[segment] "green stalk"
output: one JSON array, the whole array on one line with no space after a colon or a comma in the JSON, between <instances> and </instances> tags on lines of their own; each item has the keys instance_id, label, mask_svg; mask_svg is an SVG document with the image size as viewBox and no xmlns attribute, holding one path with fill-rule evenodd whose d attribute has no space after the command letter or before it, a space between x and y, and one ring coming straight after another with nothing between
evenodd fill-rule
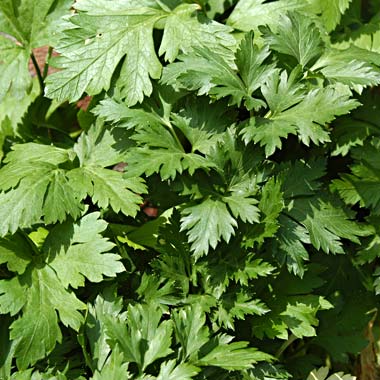
<instances>
[{"instance_id":1,"label":"green stalk","mask_svg":"<svg viewBox=\"0 0 380 380\"><path fill-rule=\"evenodd\" d=\"M42 91L44 88L44 80L42 76L41 71L39 67L36 59L33 53L32 52L31 57L32 61L35 68L40 85Z\"/></svg>"},{"instance_id":2,"label":"green stalk","mask_svg":"<svg viewBox=\"0 0 380 380\"><path fill-rule=\"evenodd\" d=\"M44 79L45 79L48 73L49 66L48 62L50 59L52 54L53 48L51 47L49 47L48 53L46 58L43 72L42 77Z\"/></svg>"}]
</instances>

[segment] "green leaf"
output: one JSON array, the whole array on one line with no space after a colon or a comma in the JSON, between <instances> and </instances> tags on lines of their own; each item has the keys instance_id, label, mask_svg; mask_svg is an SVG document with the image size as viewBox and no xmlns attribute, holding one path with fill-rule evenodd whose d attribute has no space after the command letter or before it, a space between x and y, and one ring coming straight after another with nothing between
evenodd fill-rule
<instances>
[{"instance_id":1,"label":"green leaf","mask_svg":"<svg viewBox=\"0 0 380 380\"><path fill-rule=\"evenodd\" d=\"M141 6L136 8L126 2L120 6L113 6L105 2L106 6L100 2L95 4L91 1L83 1L75 5L78 14L70 18L71 26L66 30L66 34L57 50L61 55L54 63L62 70L49 76L46 82L46 96L61 101L67 100L77 101L85 91L92 96L109 88L112 75L122 58L126 55L125 61L122 65L118 84L127 99L128 105L132 105L143 100L144 95L150 95L152 91L151 77L157 79L161 73L161 65L155 53L152 33L154 25L164 14L158 9Z\"/></svg>"},{"instance_id":2,"label":"green leaf","mask_svg":"<svg viewBox=\"0 0 380 380\"><path fill-rule=\"evenodd\" d=\"M183 359L195 360L197 356L200 348L209 341L209 331L205 325L206 319L205 313L201 305L192 305L191 307L187 307L173 313L172 316L174 322L176 339L183 349Z\"/></svg>"},{"instance_id":3,"label":"green leaf","mask_svg":"<svg viewBox=\"0 0 380 380\"><path fill-rule=\"evenodd\" d=\"M186 153L175 132L169 130L162 125L152 125L149 129L143 128L139 128L133 138L141 146L130 149L127 156L128 166L126 171L128 176L136 176L144 173L149 176L155 173L160 173L162 179L165 180L170 178L173 179L187 169L192 176L196 169L209 167L213 165L199 154L193 153Z\"/></svg>"},{"instance_id":4,"label":"green leaf","mask_svg":"<svg viewBox=\"0 0 380 380\"><path fill-rule=\"evenodd\" d=\"M26 49L39 47L44 45L48 45L53 40L56 30L54 29L60 17L68 13L72 2L68 0L44 0L40 1L34 0L22 0L18 1L12 0L6 0L0 4L0 30L16 38Z\"/></svg>"},{"instance_id":5,"label":"green leaf","mask_svg":"<svg viewBox=\"0 0 380 380\"><path fill-rule=\"evenodd\" d=\"M124 161L126 153L124 152L129 148L128 137L124 129L118 128L105 128L101 123L97 123L89 128L86 132L81 134L73 148L79 159L81 166L95 166L108 167Z\"/></svg>"},{"instance_id":6,"label":"green leaf","mask_svg":"<svg viewBox=\"0 0 380 380\"><path fill-rule=\"evenodd\" d=\"M320 14L320 17L327 31L327 32L331 32L336 28L340 21L343 14L349 7L352 0L319 0L313 2L316 6L316 13Z\"/></svg>"},{"instance_id":7,"label":"green leaf","mask_svg":"<svg viewBox=\"0 0 380 380\"><path fill-rule=\"evenodd\" d=\"M125 269L118 261L120 257L116 255L104 253L114 246L99 234L105 230L107 225L104 221L98 220L99 213L85 215L76 225L68 222L51 230L40 253L34 244L29 240L22 244L14 244L13 249L18 256L29 254L31 258L26 270L22 275L11 279L0 281L0 312L15 314L22 308L22 315L11 324L11 338L17 346L15 353L18 367L22 369L42 358L52 350L57 342L61 342L62 336L58 323L58 312L60 321L66 326L78 330L84 319L78 310L85 309L85 305L68 289L69 286L76 287L84 285L84 277L91 281L98 282L103 279L103 275L114 276ZM18 270L11 257L9 269ZM1 245L7 244L7 239L0 239ZM29 247L25 246L28 241ZM9 302L12 297L13 302Z\"/></svg>"},{"instance_id":8,"label":"green leaf","mask_svg":"<svg viewBox=\"0 0 380 380\"><path fill-rule=\"evenodd\" d=\"M54 43L54 27L60 17L69 11L71 1L67 0L45 0L41 1L31 0L7 0L0 3L0 29L2 33L0 36L0 104L4 99L7 94L16 101L19 101L30 94L32 89L32 80L28 66L30 57L33 48Z\"/></svg>"},{"instance_id":9,"label":"green leaf","mask_svg":"<svg viewBox=\"0 0 380 380\"><path fill-rule=\"evenodd\" d=\"M255 198L250 198L248 194L242 194L238 192L234 192L229 196L223 197L223 200L229 207L233 216L236 218L240 218L243 222L254 223L254 222L258 223L260 218L259 219L260 209L255 205L259 203Z\"/></svg>"},{"instance_id":10,"label":"green leaf","mask_svg":"<svg viewBox=\"0 0 380 380\"><path fill-rule=\"evenodd\" d=\"M351 375L345 374L342 372L335 373L329 376L328 377L329 371L328 367L321 367L321 368L313 370L309 375L307 379L308 380L356 380L356 377Z\"/></svg>"},{"instance_id":11,"label":"green leaf","mask_svg":"<svg viewBox=\"0 0 380 380\"><path fill-rule=\"evenodd\" d=\"M299 80L300 72L299 68L295 68L289 75L286 70L281 71L277 70L268 78L266 82L261 88L262 93L269 107L272 114L278 114L298 103L304 98L304 85L297 80Z\"/></svg>"},{"instance_id":12,"label":"green leaf","mask_svg":"<svg viewBox=\"0 0 380 380\"><path fill-rule=\"evenodd\" d=\"M221 343L195 363L198 365L205 366L216 366L230 371L235 370L239 370L252 368L252 365L260 361L271 361L272 356L257 350L256 348L248 348L248 342L234 342L230 343Z\"/></svg>"},{"instance_id":13,"label":"green leaf","mask_svg":"<svg viewBox=\"0 0 380 380\"><path fill-rule=\"evenodd\" d=\"M310 238L308 232L305 227L297 223L292 219L280 216L279 222L280 226L276 236L276 239L273 243L276 258L278 259L281 264L286 264L289 271L301 277L303 277L305 269L304 262L309 260L309 254L304 245L305 244L310 244Z\"/></svg>"},{"instance_id":14,"label":"green leaf","mask_svg":"<svg viewBox=\"0 0 380 380\"><path fill-rule=\"evenodd\" d=\"M0 169L0 192L0 212L3 222L0 228L0 236L4 236L9 232L13 233L20 227L29 227L36 223L40 222L43 216L46 223L62 222L67 214L76 219L80 214L82 207L71 186L64 170L59 168L59 165L72 159L69 151L51 146L28 143L13 146L13 152L9 153L5 161L7 165Z\"/></svg>"},{"instance_id":15,"label":"green leaf","mask_svg":"<svg viewBox=\"0 0 380 380\"><path fill-rule=\"evenodd\" d=\"M288 11L295 10L300 10L307 5L305 1L291 0L282 0L268 3L264 3L264 0L240 0L229 17L227 23L237 29L244 31L257 30L258 26L263 25L275 26L279 21L280 17Z\"/></svg>"},{"instance_id":16,"label":"green leaf","mask_svg":"<svg viewBox=\"0 0 380 380\"><path fill-rule=\"evenodd\" d=\"M0 100L2 101L7 93L17 100L22 98L27 91L28 93L31 88L32 80L28 68L29 52L12 40L1 35L0 36L0 66L1 70L0 79Z\"/></svg>"},{"instance_id":17,"label":"green leaf","mask_svg":"<svg viewBox=\"0 0 380 380\"><path fill-rule=\"evenodd\" d=\"M0 239L0 263L7 263L7 267L9 271L16 272L20 274L24 273L27 266L32 260L32 258L28 251L29 251L29 243L27 238L20 234L16 234L11 237Z\"/></svg>"},{"instance_id":18,"label":"green leaf","mask_svg":"<svg viewBox=\"0 0 380 380\"><path fill-rule=\"evenodd\" d=\"M116 84L129 107L143 101L145 95L150 96L153 88L150 78L159 79L162 67L155 51L152 28L164 25L164 32L159 53L166 53L165 58L171 61L175 59L179 51L191 51L194 44L209 47L216 51L221 52L227 57L232 55L229 49L234 47L234 39L229 35L230 29L213 21L200 22L193 14L197 7L193 5L185 4L180 5L172 11L166 7L151 2L146 6L133 1L111 6L108 2L95 3L87 0L75 5L78 14L70 19L72 26L66 30L66 36L58 50L62 55L56 60L58 67L64 70L50 76L47 81L46 95L57 100L78 100L85 91L92 96L110 87L111 78L118 65L125 55Z\"/></svg>"},{"instance_id":19,"label":"green leaf","mask_svg":"<svg viewBox=\"0 0 380 380\"><path fill-rule=\"evenodd\" d=\"M79 311L85 308L84 304L76 298L74 294L67 291L61 283L52 268L46 265L42 268L33 268L30 273L26 273L30 276L30 285L27 291L26 303L24 307L22 316L12 323L10 338L16 342L17 346L15 354L17 365L19 369L24 369L30 364L34 364L37 360L42 358L53 349L56 343L61 341L62 335L58 323L57 311L63 324L72 328L78 330L83 319Z\"/></svg>"},{"instance_id":20,"label":"green leaf","mask_svg":"<svg viewBox=\"0 0 380 380\"><path fill-rule=\"evenodd\" d=\"M319 31L313 22L307 17L295 12L290 12L285 16L281 16L278 24L275 28L275 32L268 29L263 29L264 33L264 37L271 49L283 54L294 57L300 65L304 68L312 61L319 57L323 53L322 40Z\"/></svg>"},{"instance_id":21,"label":"green leaf","mask_svg":"<svg viewBox=\"0 0 380 380\"><path fill-rule=\"evenodd\" d=\"M256 143L260 143L260 146L265 146L265 154L267 158L274 153L277 148L282 149L282 143L281 138L286 138L290 134L296 134L296 126L279 121L267 119L265 118L255 117L252 118L246 123L241 131L245 142L247 144L251 141Z\"/></svg>"},{"instance_id":22,"label":"green leaf","mask_svg":"<svg viewBox=\"0 0 380 380\"><path fill-rule=\"evenodd\" d=\"M3 314L10 313L11 316L15 315L22 309L24 305L27 301L27 294L25 285L21 283L19 277L15 277L9 280L4 280L0 281L0 298L1 302L0 307L0 313Z\"/></svg>"},{"instance_id":23,"label":"green leaf","mask_svg":"<svg viewBox=\"0 0 380 380\"><path fill-rule=\"evenodd\" d=\"M189 242L193 251L196 256L200 256L208 253L210 247L215 248L222 237L227 243L234 233L234 228L237 227L237 222L229 213L226 206L223 202L209 198L197 205L185 208L182 212L184 215L181 220L181 231L188 230L187 234Z\"/></svg>"},{"instance_id":24,"label":"green leaf","mask_svg":"<svg viewBox=\"0 0 380 380\"><path fill-rule=\"evenodd\" d=\"M88 307L88 315L86 320L85 333L88 340L95 366L99 371L103 368L111 350L107 342L109 338L106 331L106 321L109 316L116 317L119 315L122 309L122 298L117 298L113 287L104 289L103 294L98 295L93 305L89 304Z\"/></svg>"},{"instance_id":25,"label":"green leaf","mask_svg":"<svg viewBox=\"0 0 380 380\"><path fill-rule=\"evenodd\" d=\"M115 320L109 319L106 324L107 328L107 333L111 339L113 348L117 344L119 345L126 361L136 363L140 371L144 371L147 366L159 359L167 356L172 353L171 344L171 338L173 326L170 320L160 322L162 314L155 304L145 305L138 304L134 305L129 305L126 316L127 320L121 319Z\"/></svg>"},{"instance_id":26,"label":"green leaf","mask_svg":"<svg viewBox=\"0 0 380 380\"><path fill-rule=\"evenodd\" d=\"M186 54L192 51L194 47L205 47L213 51L219 55L228 59L232 60L233 54L232 50L236 44L234 39L230 33L232 29L224 25L211 20L207 20L197 16L196 12L200 7L196 4L181 4L168 15L165 21L165 26L159 53L161 55L165 54L165 61L173 62L180 52Z\"/></svg>"},{"instance_id":27,"label":"green leaf","mask_svg":"<svg viewBox=\"0 0 380 380\"><path fill-rule=\"evenodd\" d=\"M162 363L160 368L160 372L156 380L190 380L194 378L200 371L200 369L190 364L186 363L181 363L177 365L175 360L170 360L170 361Z\"/></svg>"},{"instance_id":28,"label":"green leaf","mask_svg":"<svg viewBox=\"0 0 380 380\"><path fill-rule=\"evenodd\" d=\"M86 195L90 196L95 204L104 209L109 206L116 212L120 211L127 215L135 216L139 209L139 204L141 204L141 197L138 193L146 193L146 188L141 178L134 178L124 179L123 174L117 171L94 166L86 166L84 167L75 169L69 172L67 176L79 199L83 199Z\"/></svg>"},{"instance_id":29,"label":"green leaf","mask_svg":"<svg viewBox=\"0 0 380 380\"><path fill-rule=\"evenodd\" d=\"M96 371L93 377L91 377L91 380L100 380L104 379L115 380L123 379L127 380L132 378L128 370L128 363L124 362L123 354L117 346L116 346L100 371Z\"/></svg>"},{"instance_id":30,"label":"green leaf","mask_svg":"<svg viewBox=\"0 0 380 380\"><path fill-rule=\"evenodd\" d=\"M101 282L104 276L115 277L117 273L125 271L123 264L119 262L120 256L110 253L105 253L115 246L99 234L106 229L107 223L98 219L100 213L93 213L85 216L75 225L71 236L68 234L73 227L68 223L56 226L45 241L43 249L55 258L50 265L56 272L64 287L70 286L76 288L85 284L85 278L92 282ZM84 235L91 230L90 239Z\"/></svg>"},{"instance_id":31,"label":"green leaf","mask_svg":"<svg viewBox=\"0 0 380 380\"><path fill-rule=\"evenodd\" d=\"M355 148L351 151L355 160L352 166L350 167L352 174L345 174L341 175L341 179L333 180L331 185L332 189L337 190L341 196L348 205L353 205L359 202L360 206L371 208L376 215L380 212L380 198L377 190L379 182L378 170L380 167L380 156L378 152L379 140L374 138L370 143L366 144L362 147Z\"/></svg>"},{"instance_id":32,"label":"green leaf","mask_svg":"<svg viewBox=\"0 0 380 380\"><path fill-rule=\"evenodd\" d=\"M318 206L311 205L311 213L307 215L304 225L308 229L310 236L310 241L316 249L321 249L327 253L344 253L344 252L340 238L348 239L353 242L360 244L359 236L367 236L372 233L367 229L350 220L343 210L339 208L335 208L332 204L320 201Z\"/></svg>"},{"instance_id":33,"label":"green leaf","mask_svg":"<svg viewBox=\"0 0 380 380\"><path fill-rule=\"evenodd\" d=\"M371 61L366 59L364 54L362 58L354 49L349 48L345 50L332 49L320 57L310 70L320 72L332 82L337 82L345 84L358 91L361 92L364 87L369 86L374 86L380 83L380 70L374 66L373 66Z\"/></svg>"},{"instance_id":34,"label":"green leaf","mask_svg":"<svg viewBox=\"0 0 380 380\"><path fill-rule=\"evenodd\" d=\"M240 105L243 100L247 109L258 109L264 105L263 101L252 96L255 91L274 73L274 65L263 64L269 55L269 50L265 48L259 50L253 43L253 33L247 33L240 43L239 48L235 55L235 61L238 73L235 71L235 67L211 50L204 48L196 48L194 53L189 55L182 55L179 57L180 61L167 66L164 70L162 81L167 84L173 85L176 88L186 88L192 90L199 89L199 94L207 93L215 96L219 99L225 97L230 97L230 105Z\"/></svg>"}]
</instances>

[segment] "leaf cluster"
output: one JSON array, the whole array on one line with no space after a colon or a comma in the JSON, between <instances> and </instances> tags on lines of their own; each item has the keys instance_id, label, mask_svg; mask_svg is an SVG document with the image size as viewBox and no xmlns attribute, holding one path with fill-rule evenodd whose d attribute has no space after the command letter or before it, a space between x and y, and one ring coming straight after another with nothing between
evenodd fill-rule
<instances>
[{"instance_id":1,"label":"leaf cluster","mask_svg":"<svg viewBox=\"0 0 380 380\"><path fill-rule=\"evenodd\" d=\"M378 0L347 0L118 0L5 0L0 6L0 380L92 380L115 379L148 380L185 380L354 379L355 363L363 349L375 350L372 326L378 322L377 310L380 281L379 251L380 187L380 17ZM37 62L36 52L47 46L44 62Z\"/></svg>"}]
</instances>

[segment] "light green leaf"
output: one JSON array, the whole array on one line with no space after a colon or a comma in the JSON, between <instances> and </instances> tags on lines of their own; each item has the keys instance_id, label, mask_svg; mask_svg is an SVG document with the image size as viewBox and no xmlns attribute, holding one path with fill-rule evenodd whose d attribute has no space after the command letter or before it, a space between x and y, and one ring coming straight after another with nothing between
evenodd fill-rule
<instances>
[{"instance_id":1,"label":"light green leaf","mask_svg":"<svg viewBox=\"0 0 380 380\"><path fill-rule=\"evenodd\" d=\"M309 18L295 12L280 17L278 25L276 25L274 33L271 29L265 29L264 37L270 48L280 53L294 57L300 65L304 68L312 61L319 57L323 53L322 42L319 30Z\"/></svg>"},{"instance_id":2,"label":"light green leaf","mask_svg":"<svg viewBox=\"0 0 380 380\"><path fill-rule=\"evenodd\" d=\"M14 0L6 0L1 2L0 7L0 30L14 37L26 49L39 47L50 43L54 41L55 29L56 24L62 15L68 14L71 4L71 0L22 0L18 1Z\"/></svg>"},{"instance_id":3,"label":"light green leaf","mask_svg":"<svg viewBox=\"0 0 380 380\"><path fill-rule=\"evenodd\" d=\"M124 380L133 379L128 371L128 364L124 360L123 354L117 346L116 346L100 371L96 371L93 377L91 377L91 380L105 380L103 379L112 380L118 380L122 379Z\"/></svg>"},{"instance_id":4,"label":"light green leaf","mask_svg":"<svg viewBox=\"0 0 380 380\"><path fill-rule=\"evenodd\" d=\"M85 329L85 333L88 340L92 355L96 363L96 367L99 371L103 368L111 350L107 341L109 338L106 331L105 321L109 316L116 317L119 315L122 309L122 299L116 297L115 290L115 288L106 288L101 294L97 296L93 305L88 304L88 312Z\"/></svg>"},{"instance_id":5,"label":"light green leaf","mask_svg":"<svg viewBox=\"0 0 380 380\"><path fill-rule=\"evenodd\" d=\"M246 144L252 141L265 147L266 156L273 154L277 148L282 148L281 138L285 138L290 134L297 134L302 142L309 147L310 141L317 145L330 141L329 133L322 127L332 121L338 116L346 114L359 105L357 101L350 98L349 94L345 93L339 88L332 86L309 91L306 95L302 93L303 86L295 82L297 75L297 69L290 74L289 79L285 71L280 74L276 71L273 76L262 89L263 94L270 108L270 112L264 117L253 117L243 124L242 134Z\"/></svg>"},{"instance_id":6,"label":"light green leaf","mask_svg":"<svg viewBox=\"0 0 380 380\"><path fill-rule=\"evenodd\" d=\"M21 99L31 89L32 83L32 79L29 73L28 66L29 56L29 52L12 40L1 35L0 36L0 69L1 67L0 76L0 101L2 101L7 93L17 100Z\"/></svg>"},{"instance_id":7,"label":"light green leaf","mask_svg":"<svg viewBox=\"0 0 380 380\"><path fill-rule=\"evenodd\" d=\"M68 235L68 231L73 227L70 223L56 226L46 240L43 246L43 251L48 252L50 256L55 258L50 265L56 272L61 282L66 289L69 285L74 288L85 285L85 278L92 282L99 282L103 280L103 276L115 277L117 273L125 271L123 264L119 262L120 256L110 253L106 253L115 246L99 234L107 228L107 224L104 221L98 220L99 213L92 213L83 217L74 228L73 235ZM92 229L91 240L85 239L85 232ZM54 241L51 240L54 235Z\"/></svg>"},{"instance_id":8,"label":"light green leaf","mask_svg":"<svg viewBox=\"0 0 380 380\"><path fill-rule=\"evenodd\" d=\"M298 103L303 99L305 89L303 84L299 82L300 70L297 68L291 72L289 76L286 70L281 71L275 70L260 89L271 111L272 115L278 114Z\"/></svg>"},{"instance_id":9,"label":"light green leaf","mask_svg":"<svg viewBox=\"0 0 380 380\"><path fill-rule=\"evenodd\" d=\"M87 0L76 4L79 13L71 18L72 25L76 27L74 30L72 26L66 32L66 36L57 48L61 56L56 61L57 66L63 70L48 76L46 83L46 96L61 101L66 100L75 101L79 99L85 91L90 95L94 95L110 87L111 78L118 64L126 54L125 60L121 68L118 84L127 99L127 105L133 105L143 100L144 95L150 95L152 91L151 77L157 79L161 73L161 65L155 53L152 33L154 25L164 14L157 9L141 6L134 9L126 2L116 9L106 9L99 3L94 4L90 11L86 9Z\"/></svg>"},{"instance_id":10,"label":"light green leaf","mask_svg":"<svg viewBox=\"0 0 380 380\"><path fill-rule=\"evenodd\" d=\"M344 252L340 238L348 239L353 242L360 244L359 237L371 235L371 232L367 229L362 227L355 222L349 219L345 212L340 208L336 208L331 204L320 201L318 207L311 205L311 213L307 215L306 219L303 223L308 230L310 235L310 241L316 249L321 249L327 253L344 253Z\"/></svg>"},{"instance_id":11,"label":"light green leaf","mask_svg":"<svg viewBox=\"0 0 380 380\"><path fill-rule=\"evenodd\" d=\"M27 301L27 288L24 284L20 283L20 278L16 276L9 280L0 280L0 313L5 314L10 313L11 316L15 315L22 309L24 305Z\"/></svg>"},{"instance_id":12,"label":"light green leaf","mask_svg":"<svg viewBox=\"0 0 380 380\"><path fill-rule=\"evenodd\" d=\"M186 153L182 145L174 133L176 132L170 132L167 128L160 124L152 125L148 128L138 128L133 137L134 140L138 142L139 147L130 149L126 158L128 165L126 172L128 176L137 176L144 173L149 176L156 172L160 174L163 180L176 177L177 173L180 174L187 169L192 176L197 168L206 168L212 166L202 155L194 153Z\"/></svg>"},{"instance_id":13,"label":"light green leaf","mask_svg":"<svg viewBox=\"0 0 380 380\"><path fill-rule=\"evenodd\" d=\"M363 146L352 149L352 154L355 160L353 164L350 168L352 173L341 175L341 179L332 180L331 188L338 191L339 194L347 204L351 206L359 202L361 207L368 207L377 215L380 211L380 195L378 191L380 179L378 173L380 166L379 142L376 138L372 142Z\"/></svg>"},{"instance_id":14,"label":"light green leaf","mask_svg":"<svg viewBox=\"0 0 380 380\"><path fill-rule=\"evenodd\" d=\"M128 137L124 129L118 128L105 128L101 123L97 123L89 128L89 129L86 133L82 133L77 142L73 148L79 159L81 166L95 166L108 167L125 161L125 152L128 148Z\"/></svg>"},{"instance_id":15,"label":"light green leaf","mask_svg":"<svg viewBox=\"0 0 380 380\"><path fill-rule=\"evenodd\" d=\"M244 128L240 131L246 144L252 141L256 143L260 143L260 146L265 146L265 154L267 158L274 153L277 148L282 149L282 143L281 138L286 138L290 134L296 134L296 126L294 125L279 121L267 119L267 118L254 117L244 124Z\"/></svg>"},{"instance_id":16,"label":"light green leaf","mask_svg":"<svg viewBox=\"0 0 380 380\"><path fill-rule=\"evenodd\" d=\"M38 222L44 217L47 224L65 220L67 213L75 219L79 216L82 208L80 201L75 195L71 186L68 182L65 171L58 168L59 164L73 160L69 151L51 146L32 143L13 145L13 150L7 156L5 160L6 164L0 171L0 190L6 191L0 194L0 212L3 222L0 228L0 235L4 236L9 232L13 233L20 227L29 227Z\"/></svg>"},{"instance_id":17,"label":"light green leaf","mask_svg":"<svg viewBox=\"0 0 380 380\"><path fill-rule=\"evenodd\" d=\"M5 238L0 238L0 264L7 263L7 267L9 271L16 272L20 274L24 273L25 269L32 260L29 250L30 250L30 246L27 239L20 234L16 234L11 237Z\"/></svg>"},{"instance_id":18,"label":"light green leaf","mask_svg":"<svg viewBox=\"0 0 380 380\"><path fill-rule=\"evenodd\" d=\"M229 207L233 216L236 218L240 218L243 222L247 222L252 224L259 221L260 209L255 205L259 203L256 199L249 197L249 194L242 194L238 191L237 191L228 196L223 197L223 200Z\"/></svg>"},{"instance_id":19,"label":"light green leaf","mask_svg":"<svg viewBox=\"0 0 380 380\"><path fill-rule=\"evenodd\" d=\"M200 371L200 369L190 364L186 363L181 363L177 365L175 360L170 360L170 361L162 363L160 368L160 372L156 380L190 380L194 378Z\"/></svg>"},{"instance_id":20,"label":"light green leaf","mask_svg":"<svg viewBox=\"0 0 380 380\"><path fill-rule=\"evenodd\" d=\"M47 80L46 96L60 100L77 101L84 92L93 95L109 89L112 75L125 55L116 84L129 107L143 101L144 97L151 95L153 89L151 79L160 79L162 67L155 50L153 38L153 29L164 27L164 31L159 54L165 54L166 59L173 61L180 51L186 52L191 51L194 45L209 47L232 60L232 50L235 44L234 38L229 34L231 29L214 21L200 21L194 13L198 6L182 4L172 10L158 2L139 3L132 1L125 1L115 6L107 2L95 3L89 0L74 4L78 14L70 19L72 25L66 31L66 36L57 50L62 54L56 61L59 68L63 70L50 76Z\"/></svg>"},{"instance_id":21,"label":"light green leaf","mask_svg":"<svg viewBox=\"0 0 380 380\"><path fill-rule=\"evenodd\" d=\"M0 312L15 314L22 309L22 313L11 325L11 338L17 346L15 354L18 367L22 369L44 357L55 348L56 342L61 342L62 336L59 326L59 320L66 326L78 331L83 319L80 310L85 309L85 305L67 288L72 287L84 286L84 276L90 281L97 282L101 281L104 276L113 276L124 270L117 255L105 253L114 245L101 237L100 233L104 231L107 225L104 221L98 219L100 213L92 213L87 215L75 224L68 222L57 226L51 230L43 245L41 251L29 240L22 244L13 243L10 247L14 252L15 256L29 255L31 259L25 271L20 275L7 280L0 280ZM18 269L15 265L15 259L10 257L8 267ZM27 250L26 242L30 245Z\"/></svg>"},{"instance_id":22,"label":"light green leaf","mask_svg":"<svg viewBox=\"0 0 380 380\"><path fill-rule=\"evenodd\" d=\"M301 102L289 109L285 110L279 114L272 117L271 120L287 123L296 126L300 140L308 146L311 141L317 145L331 140L328 134L322 127L334 120L338 116L346 114L359 105L357 101L349 98L348 94L342 94L338 89L331 87L327 87L322 89L315 89L308 92Z\"/></svg>"},{"instance_id":23,"label":"light green leaf","mask_svg":"<svg viewBox=\"0 0 380 380\"><path fill-rule=\"evenodd\" d=\"M181 4L168 15L165 21L165 26L162 40L159 51L160 56L165 54L165 61L173 62L180 52L186 54L192 51L193 47L206 47L228 60L233 61L233 49L236 43L234 39L230 33L233 29L214 21L198 19L196 12L200 7L196 4Z\"/></svg>"},{"instance_id":24,"label":"light green leaf","mask_svg":"<svg viewBox=\"0 0 380 380\"><path fill-rule=\"evenodd\" d=\"M32 79L28 67L30 57L33 48L54 43L54 26L60 17L69 11L71 1L67 0L44 0L40 1L34 0L7 0L0 2L0 104L4 99L6 94L17 101L22 100L31 93L32 85Z\"/></svg>"},{"instance_id":25,"label":"light green leaf","mask_svg":"<svg viewBox=\"0 0 380 380\"><path fill-rule=\"evenodd\" d=\"M352 0L315 0L311 3L316 7L315 12L320 15L322 22L325 27L327 32L333 31L339 23L341 19L341 17L344 13L349 7Z\"/></svg>"},{"instance_id":26,"label":"light green leaf","mask_svg":"<svg viewBox=\"0 0 380 380\"><path fill-rule=\"evenodd\" d=\"M349 48L345 50L331 49L321 56L311 69L313 71L319 71L332 82L339 82L349 86L360 91L367 86L374 86L380 83L380 70L372 65L372 63L366 56L361 54L353 49Z\"/></svg>"},{"instance_id":27,"label":"light green leaf","mask_svg":"<svg viewBox=\"0 0 380 380\"><path fill-rule=\"evenodd\" d=\"M295 10L300 10L307 5L307 1L291 0L282 0L268 3L264 3L265 0L240 0L227 20L228 25L230 25L234 28L244 31L257 30L258 26L263 25L274 26L278 24L280 17L288 11Z\"/></svg>"},{"instance_id":28,"label":"light green leaf","mask_svg":"<svg viewBox=\"0 0 380 380\"><path fill-rule=\"evenodd\" d=\"M158 359L166 357L172 352L171 347L171 338L173 326L170 320L160 322L162 314L155 304L144 305L140 304L129 305L125 322L124 318L116 320L110 318L106 323L107 329L107 333L113 342L112 347L115 343L119 345L126 361L136 363L140 371L144 371L146 367Z\"/></svg>"},{"instance_id":29,"label":"light green leaf","mask_svg":"<svg viewBox=\"0 0 380 380\"><path fill-rule=\"evenodd\" d=\"M24 369L30 364L34 364L37 360L42 358L53 349L56 343L61 341L62 335L58 323L57 311L63 324L72 328L78 330L83 319L79 311L85 308L84 304L76 298L74 294L67 291L60 282L55 273L48 265L41 268L34 268L27 275L31 276L31 282L27 291L26 303L24 307L22 316L12 323L10 336L12 340L15 340L17 347L15 352L17 365L19 369Z\"/></svg>"},{"instance_id":30,"label":"light green leaf","mask_svg":"<svg viewBox=\"0 0 380 380\"><path fill-rule=\"evenodd\" d=\"M239 370L252 368L252 365L260 361L271 361L272 356L257 350L256 348L248 348L248 342L234 342L227 344L220 344L214 348L211 352L199 359L195 364L202 366L216 366L230 371L235 370Z\"/></svg>"},{"instance_id":31,"label":"light green leaf","mask_svg":"<svg viewBox=\"0 0 380 380\"><path fill-rule=\"evenodd\" d=\"M197 357L199 349L206 343L209 341L209 331L205 325L206 317L201 305L192 305L177 311L172 314L174 322L176 339L182 347L183 351L183 359L188 359L193 360Z\"/></svg>"},{"instance_id":32,"label":"light green leaf","mask_svg":"<svg viewBox=\"0 0 380 380\"><path fill-rule=\"evenodd\" d=\"M123 174L117 171L94 166L86 166L84 167L75 169L69 172L67 176L75 194L82 200L87 194L92 198L93 202L101 208L106 208L109 206L116 212L120 211L127 215L135 216L139 209L139 205L143 202L139 193L146 193L146 188L141 178L134 178L124 179Z\"/></svg>"},{"instance_id":33,"label":"light green leaf","mask_svg":"<svg viewBox=\"0 0 380 380\"><path fill-rule=\"evenodd\" d=\"M226 206L223 202L209 198L197 205L185 208L182 212L184 215L181 220L181 231L187 230L188 240L195 255L200 256L208 253L210 247L215 248L221 239L222 237L227 243L234 233L234 228L237 227L237 222L229 213Z\"/></svg>"},{"instance_id":34,"label":"light green leaf","mask_svg":"<svg viewBox=\"0 0 380 380\"><path fill-rule=\"evenodd\" d=\"M199 95L208 93L216 96L218 99L226 97L230 98L229 103L239 105L243 100L247 109L258 109L264 105L263 101L252 96L254 91L258 89L274 72L274 65L264 64L264 62L269 55L269 51L267 48L259 49L253 43L253 33L248 33L242 40L235 55L235 61L237 70L227 61L223 59L212 50L204 48L196 48L194 53L187 55L182 55L179 57L180 61L167 66L164 70L162 81L167 84L173 85L176 88L186 88L192 90L199 89Z\"/></svg>"},{"instance_id":35,"label":"light green leaf","mask_svg":"<svg viewBox=\"0 0 380 380\"><path fill-rule=\"evenodd\" d=\"M321 367L321 368L313 370L309 375L306 380L356 380L356 376L348 375L350 374L345 374L342 372L335 373L329 376L328 377L329 371L328 367Z\"/></svg>"}]
</instances>

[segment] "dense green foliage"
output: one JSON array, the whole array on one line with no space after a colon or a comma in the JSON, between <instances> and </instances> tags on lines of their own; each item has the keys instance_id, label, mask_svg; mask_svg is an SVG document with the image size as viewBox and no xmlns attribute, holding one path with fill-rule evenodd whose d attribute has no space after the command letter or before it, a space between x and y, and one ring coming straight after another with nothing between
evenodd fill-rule
<instances>
[{"instance_id":1,"label":"dense green foliage","mask_svg":"<svg viewBox=\"0 0 380 380\"><path fill-rule=\"evenodd\" d=\"M377 329L367 331L368 323L376 321L380 287L380 78L380 0L76 0L0 0L0 379L25 380L67 379L116 380L268 380L273 379L318 380L351 379L358 370L358 354L371 343L365 336L377 335ZM50 46L45 67L38 67L33 48ZM90 94L91 100L88 111L78 108L77 102ZM29 63L33 62L36 75L31 75Z\"/></svg>"}]
</instances>

